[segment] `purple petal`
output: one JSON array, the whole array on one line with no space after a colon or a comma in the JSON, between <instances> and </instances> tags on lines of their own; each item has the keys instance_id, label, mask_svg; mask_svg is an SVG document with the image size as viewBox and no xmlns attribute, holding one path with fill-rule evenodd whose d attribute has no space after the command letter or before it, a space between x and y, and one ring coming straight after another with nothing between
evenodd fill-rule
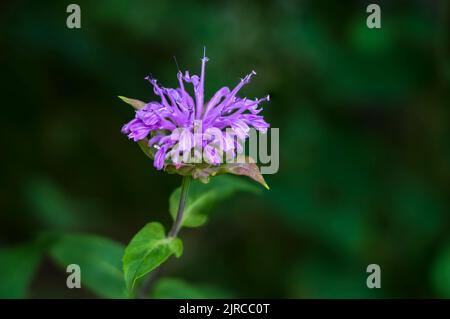
<instances>
[{"instance_id":1,"label":"purple petal","mask_svg":"<svg viewBox=\"0 0 450 319\"><path fill-rule=\"evenodd\" d=\"M227 87L222 87L221 89L217 91L208 103L204 114L205 118L207 116L209 111L218 105L222 98L223 98L229 94L230 92L229 88Z\"/></svg>"},{"instance_id":2,"label":"purple petal","mask_svg":"<svg viewBox=\"0 0 450 319\"><path fill-rule=\"evenodd\" d=\"M122 133L127 134L129 138L135 140L133 141L138 141L143 139L146 138L149 133L150 133L151 127L148 126L139 119L134 119L131 121L122 128Z\"/></svg>"},{"instance_id":3,"label":"purple petal","mask_svg":"<svg viewBox=\"0 0 450 319\"><path fill-rule=\"evenodd\" d=\"M166 146L162 146L156 153L155 155L154 162L154 166L157 170L161 170L164 166L165 159L166 155Z\"/></svg>"},{"instance_id":4,"label":"purple petal","mask_svg":"<svg viewBox=\"0 0 450 319\"><path fill-rule=\"evenodd\" d=\"M250 129L246 123L244 121L240 120L236 120L236 121L231 122L231 126L233 130L236 134L239 139L244 139L248 136L248 132Z\"/></svg>"},{"instance_id":5,"label":"purple petal","mask_svg":"<svg viewBox=\"0 0 450 319\"><path fill-rule=\"evenodd\" d=\"M262 116L255 115L251 114L245 114L241 116L243 120L244 121L250 126L252 126L259 131L266 133L268 128L271 126L266 122L264 120Z\"/></svg>"},{"instance_id":6,"label":"purple petal","mask_svg":"<svg viewBox=\"0 0 450 319\"><path fill-rule=\"evenodd\" d=\"M226 152L228 152L234 149L234 139L229 133L225 132L224 134L223 132L223 150Z\"/></svg>"},{"instance_id":7,"label":"purple petal","mask_svg":"<svg viewBox=\"0 0 450 319\"><path fill-rule=\"evenodd\" d=\"M190 151L194 143L193 138L193 134L187 129L183 129L179 137L179 147L181 151Z\"/></svg>"},{"instance_id":8,"label":"purple petal","mask_svg":"<svg viewBox=\"0 0 450 319\"><path fill-rule=\"evenodd\" d=\"M208 163L213 165L217 165L221 163L221 156L220 158L219 153L216 149L209 145L207 145L204 149L204 158Z\"/></svg>"}]
</instances>

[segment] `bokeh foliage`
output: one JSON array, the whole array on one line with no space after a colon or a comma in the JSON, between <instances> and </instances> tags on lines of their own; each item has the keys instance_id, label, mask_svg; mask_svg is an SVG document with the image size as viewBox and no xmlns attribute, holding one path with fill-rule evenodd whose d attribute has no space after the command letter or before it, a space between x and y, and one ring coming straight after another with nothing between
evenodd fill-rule
<instances>
[{"instance_id":1,"label":"bokeh foliage","mask_svg":"<svg viewBox=\"0 0 450 319\"><path fill-rule=\"evenodd\" d=\"M169 195L180 184L180 177L157 172L136 145L120 134L120 126L132 117L132 111L117 98L118 94L148 100L154 98L150 85L142 79L150 73L169 87L176 83L175 55L181 68L197 72L204 44L211 61L207 67L206 95L226 84L231 85L253 68L259 73L244 92L249 97L271 94L271 102L265 105L265 116L272 126L280 128L280 172L265 178L272 189L259 195L243 192L217 206L209 223L201 228L184 229L184 257L169 263L155 289L154 297L200 296L275 297L450 297L449 218L450 195L449 100L450 67L449 50L449 5L447 1L378 1L382 8L382 30L371 30L365 27L366 1L212 1L78 0L82 13L82 30L70 30L65 27L67 1L18 1L2 3L0 13L2 113L0 220L0 297L92 297L92 290L70 291L65 287L65 273L55 261L65 262L67 252L84 255L80 247L53 249L53 259L43 255L39 233L49 231L67 236L63 242L70 246L73 234L90 233L113 240L99 243L116 254L147 221L160 220L169 228ZM365 285L367 264L378 263L382 270L382 290L368 290ZM113 286L97 294L106 298L121 288L100 275L89 280L104 280L104 287ZM32 288L24 292L20 287L29 280ZM41 264L33 276L28 266Z\"/></svg>"}]
</instances>

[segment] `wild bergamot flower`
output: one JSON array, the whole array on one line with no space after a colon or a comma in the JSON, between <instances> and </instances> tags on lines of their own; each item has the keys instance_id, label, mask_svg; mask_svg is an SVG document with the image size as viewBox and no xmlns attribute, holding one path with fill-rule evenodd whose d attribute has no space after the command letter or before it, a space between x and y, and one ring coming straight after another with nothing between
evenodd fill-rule
<instances>
[{"instance_id":1,"label":"wild bergamot flower","mask_svg":"<svg viewBox=\"0 0 450 319\"><path fill-rule=\"evenodd\" d=\"M149 81L153 87L154 93L160 98L160 102L154 101L144 103L137 100L122 98L125 102L133 105L137 109L134 118L122 127L122 132L135 141L145 142L150 154L154 159L154 166L159 170L164 169L184 175L191 175L195 178L208 179L209 175L217 174L224 163L224 158L235 158L242 150L241 142L248 138L250 129L253 128L263 133L267 131L269 125L260 114L262 110L260 103L269 100L269 96L259 99L253 99L241 98L237 96L240 89L249 82L256 72L252 72L246 76L231 90L227 87L223 87L216 92L209 101L205 102L204 92L205 80L205 67L209 59L204 55L201 61L201 72L200 77L179 71L177 75L179 83L179 88L166 88L158 85L157 80L148 76L144 79ZM247 175L261 182L261 180L244 172L242 167L235 167L226 171L235 174ZM192 84L194 93L194 98L189 94L185 84Z\"/></svg>"}]
</instances>

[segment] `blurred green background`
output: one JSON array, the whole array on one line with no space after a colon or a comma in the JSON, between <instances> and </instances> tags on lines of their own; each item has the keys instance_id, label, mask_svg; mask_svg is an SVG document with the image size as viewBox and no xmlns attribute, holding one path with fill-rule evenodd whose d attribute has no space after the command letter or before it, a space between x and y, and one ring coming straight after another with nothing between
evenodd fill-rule
<instances>
[{"instance_id":1,"label":"blurred green background","mask_svg":"<svg viewBox=\"0 0 450 319\"><path fill-rule=\"evenodd\" d=\"M65 285L67 273L46 255L41 261L36 237L42 232L89 233L107 237L124 244L148 221L160 221L169 228L168 197L180 183L180 177L157 172L136 145L119 132L122 125L133 117L133 111L116 97L123 95L145 100L156 99L144 76L150 73L166 86L177 85L174 54L181 68L198 73L204 44L208 55L206 90L207 97L223 85L232 86L253 68L259 73L241 94L250 97L272 95L264 111L265 119L280 130L280 171L265 177L271 189L258 195L242 193L218 205L207 226L181 231L185 246L183 258L170 260L162 275L181 279L177 291L182 298L188 289L201 289L205 296L216 296L217 289L235 297L344 298L417 297L450 297L450 169L449 90L450 78L448 1L375 1L382 7L382 29L366 28L366 6L373 1L208 1L80 0L82 29L67 29L66 24L68 1L7 1L0 3L0 23L2 114L0 201L0 272L10 283L0 282L0 297L62 298L97 297L87 288L68 290ZM380 264L382 273L382 289L366 288L367 264ZM175 283L167 281L160 291ZM28 290L18 287L29 281Z\"/></svg>"}]
</instances>

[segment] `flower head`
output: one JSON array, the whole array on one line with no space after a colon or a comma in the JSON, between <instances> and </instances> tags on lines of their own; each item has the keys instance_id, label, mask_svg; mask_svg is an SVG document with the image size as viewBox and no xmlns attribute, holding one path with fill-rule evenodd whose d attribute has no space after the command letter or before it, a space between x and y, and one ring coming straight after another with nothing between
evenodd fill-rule
<instances>
[{"instance_id":1,"label":"flower head","mask_svg":"<svg viewBox=\"0 0 450 319\"><path fill-rule=\"evenodd\" d=\"M220 166L224 161L224 157L232 158L236 157L242 147L241 142L248 138L250 129L253 128L265 134L269 125L259 113L262 109L260 103L269 100L269 96L259 99L239 98L237 94L243 86L247 84L257 72L253 71L242 79L232 90L224 86L216 92L209 101L205 101L204 93L205 77L205 66L209 59L204 55L201 61L201 75L192 75L187 71L183 74L180 70L177 75L179 83L179 88L167 88L160 86L154 78L148 76L144 78L151 83L154 92L161 100L145 103L130 99L124 100L137 108L134 119L122 127L122 132L135 141L145 141L150 149L154 151L154 166L159 170L170 166L181 172L186 170L186 166L192 168L200 165L204 168ZM193 87L193 97L188 92L188 84Z\"/></svg>"}]
</instances>

